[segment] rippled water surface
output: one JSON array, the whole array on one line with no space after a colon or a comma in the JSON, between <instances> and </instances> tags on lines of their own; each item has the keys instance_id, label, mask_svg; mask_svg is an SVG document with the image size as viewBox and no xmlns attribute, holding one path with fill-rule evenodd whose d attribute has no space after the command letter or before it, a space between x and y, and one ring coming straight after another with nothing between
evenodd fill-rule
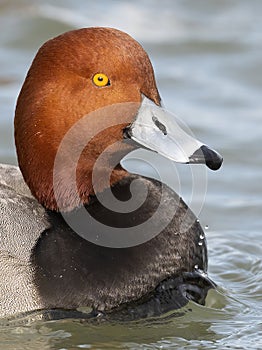
<instances>
[{"instance_id":1,"label":"rippled water surface","mask_svg":"<svg viewBox=\"0 0 262 350\"><path fill-rule=\"evenodd\" d=\"M208 171L208 186L204 204L199 216L207 235L209 252L209 275L218 285L218 290L210 293L205 307L190 303L181 315L167 315L163 318L133 323L85 323L67 320L43 323L39 321L25 326L12 321L8 327L4 323L0 328L0 349L185 349L262 349L262 250L261 245L262 217L262 154L261 150L262 130L262 100L261 96L262 80L262 1L229 0L127 1L49 1L6 1L0 3L0 162L16 163L13 135L13 118L15 101L28 67L38 47L49 38L70 29L86 26L112 26L126 31L142 43L152 59L159 87L165 106L184 120L198 138L217 149L224 157L224 166L216 173ZM203 197L194 196L196 183L192 184L192 174L179 165L180 192L186 200L199 210Z\"/></svg>"}]
</instances>

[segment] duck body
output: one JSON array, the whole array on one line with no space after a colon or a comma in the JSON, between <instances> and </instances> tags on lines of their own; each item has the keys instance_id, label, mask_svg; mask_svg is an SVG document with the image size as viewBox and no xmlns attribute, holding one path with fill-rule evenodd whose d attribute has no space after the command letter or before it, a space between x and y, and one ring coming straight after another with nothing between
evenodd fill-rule
<instances>
[{"instance_id":1,"label":"duck body","mask_svg":"<svg viewBox=\"0 0 262 350\"><path fill-rule=\"evenodd\" d=\"M121 159L139 144L175 161L186 163L203 163L213 170L220 168L222 159L217 153L185 133L167 112L162 108L150 60L140 45L128 35L117 30L108 28L85 28L61 35L45 43L38 52L28 73L17 102L15 121L15 136L19 167L0 164L0 263L2 273L0 277L0 317L39 310L76 310L83 307L99 312L136 318L155 315L184 306L191 299L203 305L207 291L214 285L206 276L207 266L207 253L205 237L198 220L179 196L166 185L156 180L128 173L120 164ZM109 192L116 198L120 210L116 210L112 200L103 203ZM129 207L125 205L133 202L138 205ZM59 317L67 317L61 312Z\"/></svg>"},{"instance_id":2,"label":"duck body","mask_svg":"<svg viewBox=\"0 0 262 350\"><path fill-rule=\"evenodd\" d=\"M188 208L180 197L168 187L155 180L132 174L113 187L114 195L126 201L130 195L130 183L135 180L142 182L149 190L148 196L142 207L132 214L117 214L104 207L94 198L88 209L89 213L105 224L124 228L144 221L156 211L160 200L160 192L165 198L165 212L175 212L173 219L161 233L149 241L134 247L124 248L108 248L91 243L76 234L64 221L60 214L45 210L31 194L23 179L19 167L0 165L1 176L0 191L6 196L2 196L0 232L2 245L1 254L2 274L6 277L0 279L1 303L1 317L35 310L62 309L75 309L85 306L104 312L117 312L120 306L138 317L159 314L164 311L185 305L189 299L187 290L191 276L185 274L189 272L194 273L195 285L206 278L197 273L198 269L207 272L207 250L203 232L193 213L188 216ZM152 292L164 281L172 281L180 276L171 289L176 292L174 299L162 307L158 296L157 300L152 299ZM188 231L181 233L181 221L187 212L188 220L195 220ZM207 290L212 287L212 283L205 282L201 292L206 295ZM196 296L196 302L203 301L203 294ZM183 285L184 289L180 291L176 288ZM159 293L163 298L166 290ZM13 214L17 218L14 226ZM162 216L157 220L164 220Z\"/></svg>"}]
</instances>

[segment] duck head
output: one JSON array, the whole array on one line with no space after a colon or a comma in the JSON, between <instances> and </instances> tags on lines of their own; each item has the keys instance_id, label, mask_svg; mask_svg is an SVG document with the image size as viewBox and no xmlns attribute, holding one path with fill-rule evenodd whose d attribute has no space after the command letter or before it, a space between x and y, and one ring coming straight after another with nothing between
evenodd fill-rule
<instances>
[{"instance_id":1,"label":"duck head","mask_svg":"<svg viewBox=\"0 0 262 350\"><path fill-rule=\"evenodd\" d=\"M18 98L15 116L15 139L19 165L25 180L37 200L49 210L70 211L82 204L87 204L94 193L92 174L94 166L103 153L103 161L99 164L96 191L101 191L119 181L128 174L118 163L113 166L108 183L103 175L111 166L112 155L118 155L119 161L138 144L153 150L171 159L184 163L204 163L212 169L219 169L223 159L217 153L185 133L166 111L161 108L161 103L149 57L142 47L127 34L115 29L105 28L86 28L65 33L45 43L39 50L30 68ZM59 152L62 165L56 173L56 191L54 187L54 167ZM61 152L61 145L66 137L67 143ZM77 194L74 189L76 182Z\"/></svg>"}]
</instances>

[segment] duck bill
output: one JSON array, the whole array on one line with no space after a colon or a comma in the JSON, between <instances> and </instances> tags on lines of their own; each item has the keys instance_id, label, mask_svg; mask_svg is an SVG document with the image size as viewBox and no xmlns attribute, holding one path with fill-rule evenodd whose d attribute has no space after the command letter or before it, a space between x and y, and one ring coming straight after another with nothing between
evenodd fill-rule
<instances>
[{"instance_id":1,"label":"duck bill","mask_svg":"<svg viewBox=\"0 0 262 350\"><path fill-rule=\"evenodd\" d=\"M212 170L216 170L220 168L223 160L221 156L215 151L211 149L206 145L196 139L183 130L176 119L176 117L161 107L158 106L146 97L144 96L135 120L125 131L128 137L140 145L176 162L182 163L199 164L204 164Z\"/></svg>"}]
</instances>

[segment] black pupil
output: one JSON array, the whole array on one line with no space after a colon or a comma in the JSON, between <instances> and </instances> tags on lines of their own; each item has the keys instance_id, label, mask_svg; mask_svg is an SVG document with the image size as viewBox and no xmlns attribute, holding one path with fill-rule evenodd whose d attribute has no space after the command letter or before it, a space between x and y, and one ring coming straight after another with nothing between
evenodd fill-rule
<instances>
[{"instance_id":1,"label":"black pupil","mask_svg":"<svg viewBox=\"0 0 262 350\"><path fill-rule=\"evenodd\" d=\"M99 76L98 79L98 81L102 82L103 81L103 77Z\"/></svg>"}]
</instances>

